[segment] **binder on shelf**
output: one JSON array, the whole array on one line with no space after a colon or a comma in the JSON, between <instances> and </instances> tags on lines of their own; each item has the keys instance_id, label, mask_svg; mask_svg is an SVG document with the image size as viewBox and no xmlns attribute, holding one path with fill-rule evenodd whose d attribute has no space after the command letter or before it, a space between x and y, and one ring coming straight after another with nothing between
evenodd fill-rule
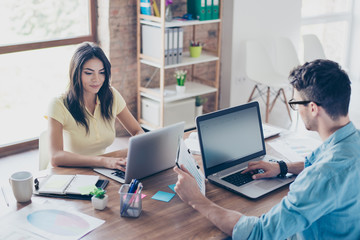
<instances>
[{"instance_id":1,"label":"binder on shelf","mask_svg":"<svg viewBox=\"0 0 360 240\"><path fill-rule=\"evenodd\" d=\"M182 61L183 45L183 28L179 28L177 29L178 31L178 39L177 56L177 63L181 63Z\"/></svg>"},{"instance_id":2,"label":"binder on shelf","mask_svg":"<svg viewBox=\"0 0 360 240\"><path fill-rule=\"evenodd\" d=\"M161 31L160 27L148 25L143 24L142 27L142 53L147 56L158 59L160 59L162 54L164 54L164 60L166 65L176 64L181 62L182 51L183 47L183 29L178 27L174 28L166 28L164 33L165 37L164 46L164 53L161 53Z\"/></svg>"},{"instance_id":3,"label":"binder on shelf","mask_svg":"<svg viewBox=\"0 0 360 240\"><path fill-rule=\"evenodd\" d=\"M165 52L165 57L164 62L165 60L165 65L169 65L169 56L170 42L169 37L170 39L169 28L166 28L165 31L165 46L164 44Z\"/></svg>"},{"instance_id":4,"label":"binder on shelf","mask_svg":"<svg viewBox=\"0 0 360 240\"><path fill-rule=\"evenodd\" d=\"M212 11L213 13L212 6L212 0L206 0L206 7L205 20L211 20L212 18Z\"/></svg>"},{"instance_id":5,"label":"binder on shelf","mask_svg":"<svg viewBox=\"0 0 360 240\"><path fill-rule=\"evenodd\" d=\"M161 40L161 29L158 27L147 25L142 25L142 53L147 56L159 59L161 58L160 46Z\"/></svg>"},{"instance_id":6,"label":"binder on shelf","mask_svg":"<svg viewBox=\"0 0 360 240\"><path fill-rule=\"evenodd\" d=\"M180 28L173 28L173 53L172 64L176 64L178 63L177 59L179 58L177 56L178 52L179 45L178 39L179 41L178 36L178 29Z\"/></svg>"},{"instance_id":7,"label":"binder on shelf","mask_svg":"<svg viewBox=\"0 0 360 240\"><path fill-rule=\"evenodd\" d=\"M174 39L173 28L169 28L169 40L168 59L169 59L168 64L169 65L173 64L173 57Z\"/></svg>"},{"instance_id":8,"label":"binder on shelf","mask_svg":"<svg viewBox=\"0 0 360 240\"><path fill-rule=\"evenodd\" d=\"M219 0L212 0L212 19L219 19Z\"/></svg>"},{"instance_id":9,"label":"binder on shelf","mask_svg":"<svg viewBox=\"0 0 360 240\"><path fill-rule=\"evenodd\" d=\"M192 14L194 19L197 19L201 21L206 20L205 16L206 14L206 0L188 0L187 3L187 9L188 13Z\"/></svg>"},{"instance_id":10,"label":"binder on shelf","mask_svg":"<svg viewBox=\"0 0 360 240\"><path fill-rule=\"evenodd\" d=\"M140 10L141 14L147 15L151 15L151 5L150 0L140 0Z\"/></svg>"}]
</instances>

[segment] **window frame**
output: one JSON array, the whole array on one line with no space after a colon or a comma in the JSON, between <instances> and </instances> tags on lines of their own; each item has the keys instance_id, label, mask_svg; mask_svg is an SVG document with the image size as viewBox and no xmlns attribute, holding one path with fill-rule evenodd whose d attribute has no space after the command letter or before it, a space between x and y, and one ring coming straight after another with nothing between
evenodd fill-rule
<instances>
[{"instance_id":1,"label":"window frame","mask_svg":"<svg viewBox=\"0 0 360 240\"><path fill-rule=\"evenodd\" d=\"M89 13L90 33L91 34L72 38L67 38L45 41L39 41L21 44L10 45L0 46L0 54L12 53L33 50L55 47L62 46L72 45L81 43L85 41L97 42L97 27L96 0L89 0ZM0 145L0 158L6 156L13 154L22 152L38 148L39 144L39 139L37 136L36 138L24 140L6 145Z\"/></svg>"},{"instance_id":2,"label":"window frame","mask_svg":"<svg viewBox=\"0 0 360 240\"><path fill-rule=\"evenodd\" d=\"M350 49L351 47L351 40L353 37L353 27L354 9L354 5L355 1L351 0L350 5L351 6L349 11L345 12L329 14L321 14L308 17L301 17L301 26L309 25L322 24L344 21L348 22L348 32L347 36L346 45L345 55L344 57L345 61L344 63L346 67L349 67L351 55Z\"/></svg>"}]
</instances>

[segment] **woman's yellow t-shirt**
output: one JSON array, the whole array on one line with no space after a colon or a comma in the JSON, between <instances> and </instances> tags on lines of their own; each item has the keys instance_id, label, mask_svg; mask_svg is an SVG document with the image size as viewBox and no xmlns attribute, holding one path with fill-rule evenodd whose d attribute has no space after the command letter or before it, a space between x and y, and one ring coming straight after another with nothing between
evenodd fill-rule
<instances>
[{"instance_id":1,"label":"woman's yellow t-shirt","mask_svg":"<svg viewBox=\"0 0 360 240\"><path fill-rule=\"evenodd\" d=\"M63 96L61 97L54 98L49 105L47 117L51 117L59 122L63 125L63 133L64 151L76 153L83 155L100 155L104 153L107 147L113 143L116 134L115 127L115 122L116 116L126 107L126 102L117 90L113 87L111 88L113 95L113 104L112 109L113 117L110 121L104 120L101 114L100 100L97 97L97 102L95 108L94 115L88 114L89 131L87 134L85 127L79 124L77 124L75 120L64 104L64 100Z\"/></svg>"}]
</instances>

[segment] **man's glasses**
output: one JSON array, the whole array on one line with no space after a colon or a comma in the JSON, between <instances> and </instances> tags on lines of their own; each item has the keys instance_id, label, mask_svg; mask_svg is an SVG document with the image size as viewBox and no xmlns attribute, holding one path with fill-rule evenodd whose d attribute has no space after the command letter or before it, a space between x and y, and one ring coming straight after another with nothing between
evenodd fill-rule
<instances>
[{"instance_id":1,"label":"man's glasses","mask_svg":"<svg viewBox=\"0 0 360 240\"><path fill-rule=\"evenodd\" d=\"M294 99L290 99L288 102L289 106L295 111L299 110L298 109L298 105L305 105L305 106L311 102L314 102L316 105L321 106L319 103L312 101L295 101Z\"/></svg>"}]
</instances>

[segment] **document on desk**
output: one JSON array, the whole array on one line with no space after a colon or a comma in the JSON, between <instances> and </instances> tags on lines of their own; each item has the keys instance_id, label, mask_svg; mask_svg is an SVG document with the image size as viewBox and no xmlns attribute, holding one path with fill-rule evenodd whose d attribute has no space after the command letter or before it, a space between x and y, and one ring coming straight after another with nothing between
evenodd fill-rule
<instances>
[{"instance_id":1,"label":"document on desk","mask_svg":"<svg viewBox=\"0 0 360 240\"><path fill-rule=\"evenodd\" d=\"M178 163L185 166L188 171L192 174L196 181L202 194L205 196L206 191L205 186L205 177L204 175L198 167L196 161L186 146L183 140L184 139L181 139L180 144L180 148L179 159Z\"/></svg>"},{"instance_id":2,"label":"document on desk","mask_svg":"<svg viewBox=\"0 0 360 240\"><path fill-rule=\"evenodd\" d=\"M277 139L268 143L272 148L281 154L285 157L291 162L295 162L304 161L306 156L307 156L318 147L320 146L322 142L314 138L297 135L293 135Z\"/></svg>"},{"instance_id":3,"label":"document on desk","mask_svg":"<svg viewBox=\"0 0 360 240\"><path fill-rule=\"evenodd\" d=\"M0 221L1 226L17 226L16 229L10 227L0 228L0 239L29 239L35 240L44 239L59 239L68 240L79 239L104 223L106 221L78 212L71 207L67 207L63 205L47 204L40 204L32 203L18 211L10 213L5 218ZM26 238L21 237L26 236Z\"/></svg>"}]
</instances>

